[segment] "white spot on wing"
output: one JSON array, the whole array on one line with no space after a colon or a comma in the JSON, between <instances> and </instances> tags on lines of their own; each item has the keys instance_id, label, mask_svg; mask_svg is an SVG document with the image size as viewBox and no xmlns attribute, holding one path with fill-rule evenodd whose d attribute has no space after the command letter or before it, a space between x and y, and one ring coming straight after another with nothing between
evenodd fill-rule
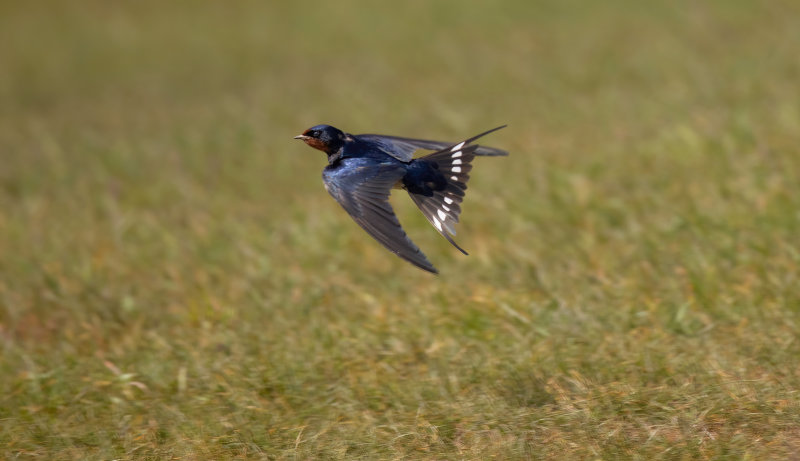
<instances>
[{"instance_id":1,"label":"white spot on wing","mask_svg":"<svg viewBox=\"0 0 800 461\"><path fill-rule=\"evenodd\" d=\"M458 151L464 146L465 142L462 142L452 148L451 151L452 152Z\"/></svg>"},{"instance_id":2,"label":"white spot on wing","mask_svg":"<svg viewBox=\"0 0 800 461\"><path fill-rule=\"evenodd\" d=\"M439 220L434 217L433 219L435 227L441 232L442 230L442 225L439 221Z\"/></svg>"},{"instance_id":3,"label":"white spot on wing","mask_svg":"<svg viewBox=\"0 0 800 461\"><path fill-rule=\"evenodd\" d=\"M453 158L457 158L462 156L462 152L460 151L456 151L458 152L453 153L451 157Z\"/></svg>"},{"instance_id":4,"label":"white spot on wing","mask_svg":"<svg viewBox=\"0 0 800 461\"><path fill-rule=\"evenodd\" d=\"M440 219L443 221L445 220L447 215L441 210L437 210L437 213Z\"/></svg>"},{"instance_id":5,"label":"white spot on wing","mask_svg":"<svg viewBox=\"0 0 800 461\"><path fill-rule=\"evenodd\" d=\"M453 200L452 199L448 197L444 197L444 202L448 204L452 204L453 202Z\"/></svg>"},{"instance_id":6,"label":"white spot on wing","mask_svg":"<svg viewBox=\"0 0 800 461\"><path fill-rule=\"evenodd\" d=\"M451 178L452 180L457 181L458 179L458 177L456 176L451 176Z\"/></svg>"},{"instance_id":7,"label":"white spot on wing","mask_svg":"<svg viewBox=\"0 0 800 461\"><path fill-rule=\"evenodd\" d=\"M456 159L452 161L452 164L455 165L460 165L462 163L461 159Z\"/></svg>"},{"instance_id":8,"label":"white spot on wing","mask_svg":"<svg viewBox=\"0 0 800 461\"><path fill-rule=\"evenodd\" d=\"M450 208L448 206L444 205L442 205L442 209L445 211L450 211Z\"/></svg>"},{"instance_id":9,"label":"white spot on wing","mask_svg":"<svg viewBox=\"0 0 800 461\"><path fill-rule=\"evenodd\" d=\"M461 167L457 166L453 167L452 168L452 172L459 173L461 172Z\"/></svg>"}]
</instances>

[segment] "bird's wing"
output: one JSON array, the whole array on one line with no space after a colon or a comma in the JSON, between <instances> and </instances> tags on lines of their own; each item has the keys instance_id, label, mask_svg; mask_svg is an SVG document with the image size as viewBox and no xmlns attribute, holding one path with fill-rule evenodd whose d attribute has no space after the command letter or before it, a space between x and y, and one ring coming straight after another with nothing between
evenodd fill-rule
<instances>
[{"instance_id":1,"label":"bird's wing","mask_svg":"<svg viewBox=\"0 0 800 461\"><path fill-rule=\"evenodd\" d=\"M413 153L419 149L432 150L441 150L451 148L455 143L383 135L371 134L354 135L359 140L372 144L377 148L404 162L410 161L413 157ZM482 156L505 156L509 153L503 150L484 146L478 146L473 155ZM483 133L465 141L467 144L473 140L505 127L506 124Z\"/></svg>"},{"instance_id":2,"label":"bird's wing","mask_svg":"<svg viewBox=\"0 0 800 461\"><path fill-rule=\"evenodd\" d=\"M438 271L415 244L410 240L401 226L388 200L391 188L405 175L405 169L396 163L370 163L367 158L343 159L340 166L323 170L323 180L328 191L363 229L384 246L395 254L422 269L434 273Z\"/></svg>"}]
</instances>

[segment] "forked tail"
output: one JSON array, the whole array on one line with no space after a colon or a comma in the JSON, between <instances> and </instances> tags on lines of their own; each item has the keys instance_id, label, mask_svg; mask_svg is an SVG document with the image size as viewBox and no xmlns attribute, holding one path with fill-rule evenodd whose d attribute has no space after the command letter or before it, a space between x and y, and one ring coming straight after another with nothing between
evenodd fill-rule
<instances>
[{"instance_id":1,"label":"forked tail","mask_svg":"<svg viewBox=\"0 0 800 461\"><path fill-rule=\"evenodd\" d=\"M503 125L468 139L445 149L440 150L417 160L428 164L444 177L444 181L439 181L423 193L408 192L410 196L433 226L454 246L466 255L469 254L450 237L456 235L454 225L458 222L461 211L460 205L463 200L473 161L476 156L504 156L509 154L505 151L481 146L471 143L481 137L505 127Z\"/></svg>"}]
</instances>

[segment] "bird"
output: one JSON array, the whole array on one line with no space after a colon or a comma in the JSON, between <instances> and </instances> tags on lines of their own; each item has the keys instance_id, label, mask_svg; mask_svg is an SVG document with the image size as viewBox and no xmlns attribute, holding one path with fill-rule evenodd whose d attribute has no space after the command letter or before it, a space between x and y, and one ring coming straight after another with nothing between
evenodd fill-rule
<instances>
[{"instance_id":1,"label":"bird","mask_svg":"<svg viewBox=\"0 0 800 461\"><path fill-rule=\"evenodd\" d=\"M458 222L473 160L477 156L508 156L508 151L474 144L475 140L508 126L503 125L456 143L374 134L352 135L332 126L323 124L314 126L295 137L311 147L327 154L328 165L323 168L322 178L326 190L367 233L393 253L421 269L437 275L438 271L419 248L406 234L389 202L390 191L394 188L404 189L434 228L462 253L469 254L451 238L456 234L454 225ZM412 157L417 150L431 150L435 152L416 158Z\"/></svg>"}]
</instances>

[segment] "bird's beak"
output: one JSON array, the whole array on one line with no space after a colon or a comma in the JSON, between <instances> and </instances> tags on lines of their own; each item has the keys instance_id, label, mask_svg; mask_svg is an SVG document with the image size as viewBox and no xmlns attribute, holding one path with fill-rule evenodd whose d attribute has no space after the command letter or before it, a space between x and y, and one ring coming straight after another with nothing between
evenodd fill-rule
<instances>
[{"instance_id":1,"label":"bird's beak","mask_svg":"<svg viewBox=\"0 0 800 461\"><path fill-rule=\"evenodd\" d=\"M300 135L296 136L292 139L297 139L304 140L308 138L308 136L304 135Z\"/></svg>"}]
</instances>

